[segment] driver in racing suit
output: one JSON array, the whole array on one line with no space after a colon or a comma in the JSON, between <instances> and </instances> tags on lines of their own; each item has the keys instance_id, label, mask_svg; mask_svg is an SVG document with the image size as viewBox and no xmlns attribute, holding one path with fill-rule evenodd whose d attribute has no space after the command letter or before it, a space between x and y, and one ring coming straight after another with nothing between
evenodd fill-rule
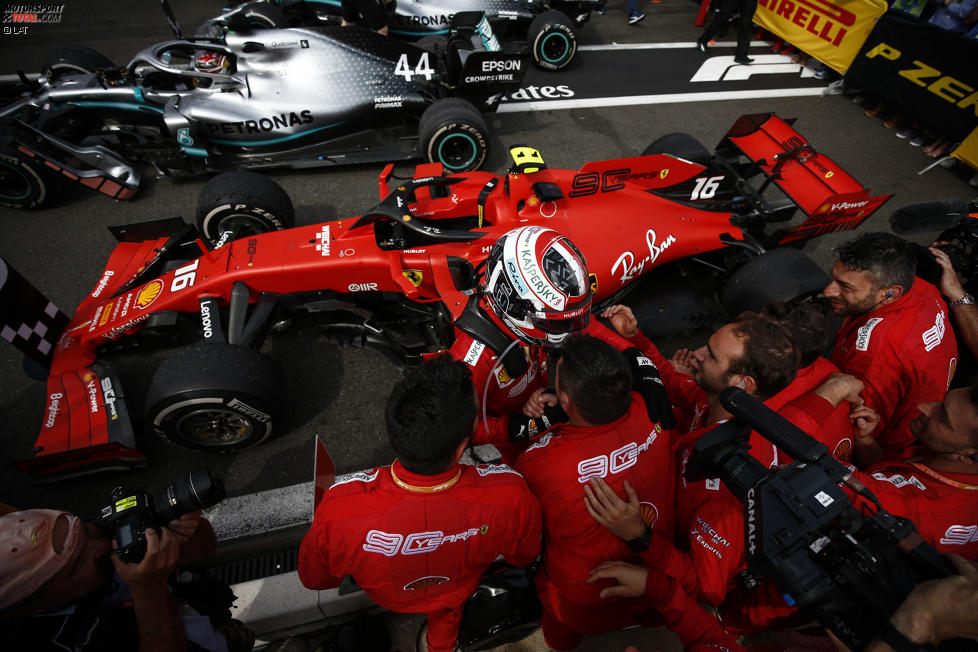
<instances>
[{"instance_id":1,"label":"driver in racing suit","mask_svg":"<svg viewBox=\"0 0 978 652\"><path fill-rule=\"evenodd\" d=\"M539 503L521 476L509 467L458 464L475 427L477 402L467 366L444 356L427 362L396 385L387 404L385 417L390 442L398 457L392 465L355 474L331 486L318 506L311 529L301 543L298 568L300 580L307 588L322 589L337 587L349 573L373 600L383 608L402 613L425 613L428 619L427 648L432 652L449 652L455 648L465 603L476 588L484 571L499 556L514 566L528 566L540 552L541 516Z\"/></svg>"},{"instance_id":2,"label":"driver in racing suit","mask_svg":"<svg viewBox=\"0 0 978 652\"><path fill-rule=\"evenodd\" d=\"M638 359L645 359L636 347L604 325L590 319L592 294L585 259L575 245L565 236L552 229L528 225L506 233L495 243L487 259L485 274L480 284L478 305L473 299L464 316L456 321L456 339L449 352L452 357L470 366L478 397L482 405L481 419L472 444L492 444L501 452L504 461L511 464L526 446L526 439L537 437L556 422L566 420L552 393L543 393L554 383L548 376L548 359L570 334L582 332L609 343L628 357L633 371L634 389L643 396L652 419L659 413L670 416L671 408L656 374L650 366L643 367Z\"/></svg>"}]
</instances>

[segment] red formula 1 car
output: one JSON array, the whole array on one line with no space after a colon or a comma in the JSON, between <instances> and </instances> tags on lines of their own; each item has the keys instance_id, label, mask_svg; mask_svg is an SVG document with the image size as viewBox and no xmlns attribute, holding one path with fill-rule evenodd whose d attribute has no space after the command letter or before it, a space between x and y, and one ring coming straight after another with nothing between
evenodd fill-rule
<instances>
[{"instance_id":1,"label":"red formula 1 car","mask_svg":"<svg viewBox=\"0 0 978 652\"><path fill-rule=\"evenodd\" d=\"M513 148L514 167L504 175L476 172L444 176L438 164L419 165L412 180L392 184L390 165L380 175L381 202L362 216L291 228L291 201L277 185L253 173L230 173L214 178L202 192L195 227L175 218L114 228L119 242L90 293L69 319L6 266L0 296L2 334L48 369L45 416L34 457L17 467L38 477L55 478L146 463L136 446L120 383L111 363L112 353L137 344L145 349L175 334L195 341L167 356L149 382L144 416L165 439L191 448L230 451L258 444L271 433L284 405L284 373L259 348L270 332L309 319L341 340L371 346L402 363L451 346L459 319L476 304L479 267L500 235L520 225L545 225L569 236L586 255L597 305L614 301L637 285L643 328L653 331L686 329L709 313L756 308L768 300L816 294L827 282L823 271L796 248L767 248L857 226L889 197L874 197L827 156L817 153L787 122L766 113L739 118L713 154L689 136L674 133L655 141L642 156L587 163L578 170L548 169L535 149ZM798 207L809 216L802 224L769 233L768 222L788 222ZM671 269L682 282L636 283L654 269L660 282ZM666 316L667 327L658 328L648 315ZM777 187L788 197L771 199Z\"/></svg>"}]
</instances>

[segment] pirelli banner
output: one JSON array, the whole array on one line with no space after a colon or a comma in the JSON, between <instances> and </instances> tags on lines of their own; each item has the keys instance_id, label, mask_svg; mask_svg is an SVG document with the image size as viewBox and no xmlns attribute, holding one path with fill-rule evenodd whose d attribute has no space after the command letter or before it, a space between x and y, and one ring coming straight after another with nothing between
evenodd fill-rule
<instances>
[{"instance_id":1,"label":"pirelli banner","mask_svg":"<svg viewBox=\"0 0 978 652\"><path fill-rule=\"evenodd\" d=\"M754 17L754 22L841 73L845 73L865 40L873 29L878 18L886 12L888 3L883 0L759 0Z\"/></svg>"},{"instance_id":2,"label":"pirelli banner","mask_svg":"<svg viewBox=\"0 0 978 652\"><path fill-rule=\"evenodd\" d=\"M896 12L889 12L882 17L847 73L846 80L877 97L887 105L917 120L955 142L963 142L978 125L978 41L956 36L927 22Z\"/></svg>"}]
</instances>

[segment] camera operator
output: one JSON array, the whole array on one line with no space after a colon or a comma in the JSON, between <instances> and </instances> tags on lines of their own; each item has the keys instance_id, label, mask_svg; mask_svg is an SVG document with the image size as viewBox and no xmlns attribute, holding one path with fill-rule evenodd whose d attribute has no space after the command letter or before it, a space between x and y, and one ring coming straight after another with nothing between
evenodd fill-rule
<instances>
[{"instance_id":1,"label":"camera operator","mask_svg":"<svg viewBox=\"0 0 978 652\"><path fill-rule=\"evenodd\" d=\"M563 651L576 647L584 634L595 634L632 625L638 615L652 606L647 598L601 598L601 590L607 586L586 583L596 564L606 560L637 560L633 546L642 546L642 540L625 542L605 530L590 518L583 504L583 485L592 477L604 477L609 485L619 490L627 479L642 495L643 527L672 532L675 468L670 449L670 434L650 419L642 397L632 390L632 372L625 356L608 343L589 336L577 335L565 342L556 369L557 396L570 421L557 425L519 457L516 466L542 504L544 535L543 567L536 576L536 584L543 606L542 630L548 646Z\"/></svg>"},{"instance_id":2,"label":"camera operator","mask_svg":"<svg viewBox=\"0 0 978 652\"><path fill-rule=\"evenodd\" d=\"M935 646L951 638L963 638L978 639L978 565L952 553L948 558L959 574L925 582L916 586L889 619L889 627L883 636L874 640L865 648L865 652L884 652L891 650L919 649L925 646Z\"/></svg>"},{"instance_id":3,"label":"camera operator","mask_svg":"<svg viewBox=\"0 0 978 652\"><path fill-rule=\"evenodd\" d=\"M4 650L48 650L165 652L202 649L216 651L251 649L254 637L237 623L217 629L208 618L172 596L167 582L176 568L194 566L209 557L216 548L216 538L210 523L197 512L184 514L157 533L153 528L146 528L146 554L139 563L125 563L112 553L114 544L101 528L65 511L33 509L0 516L0 641Z\"/></svg>"},{"instance_id":4,"label":"camera operator","mask_svg":"<svg viewBox=\"0 0 978 652\"><path fill-rule=\"evenodd\" d=\"M900 462L881 462L862 472L853 473L878 499L886 512L912 520L921 538L941 552L958 554L968 559L978 559L978 425L978 386L948 391L942 402L920 404L920 415L910 425L911 433L921 441L922 447L910 449L916 456ZM780 592L771 582L753 590L737 589L730 594L721 611L726 626L737 631L750 632L768 627L786 615L783 603L776 609ZM866 499L846 490L857 507Z\"/></svg>"},{"instance_id":5,"label":"camera operator","mask_svg":"<svg viewBox=\"0 0 978 652\"><path fill-rule=\"evenodd\" d=\"M832 282L823 290L834 312L847 318L838 332L831 360L843 371L858 376L866 385L863 395L867 405L879 413L882 420L875 433L884 460L896 459L914 442L908 426L916 416L918 403L942 400L955 370L957 351L956 340L947 320L948 308L934 286L915 276L917 260L913 247L903 239L889 233L866 233L840 247L838 260L831 270Z\"/></svg>"},{"instance_id":6,"label":"camera operator","mask_svg":"<svg viewBox=\"0 0 978 652\"><path fill-rule=\"evenodd\" d=\"M539 555L541 526L540 505L520 475L505 465L465 465L459 463L475 429L478 404L468 365L441 355L410 371L394 388L386 406L385 417L390 444L398 456L392 465L357 474L332 486L318 505L311 528L300 545L298 571L303 585L314 590L337 587L348 573L379 606L400 613L424 613L427 617L427 642L430 652L449 652L455 648L465 604L477 587L481 576L498 556L514 566L527 566Z\"/></svg>"},{"instance_id":7,"label":"camera operator","mask_svg":"<svg viewBox=\"0 0 978 652\"><path fill-rule=\"evenodd\" d=\"M948 302L948 307L955 327L955 333L958 338L965 346L973 358L978 358L978 307L972 294L968 293L962 285L947 253L936 246L943 243L936 242L929 249L942 269L939 287L941 293Z\"/></svg>"}]
</instances>

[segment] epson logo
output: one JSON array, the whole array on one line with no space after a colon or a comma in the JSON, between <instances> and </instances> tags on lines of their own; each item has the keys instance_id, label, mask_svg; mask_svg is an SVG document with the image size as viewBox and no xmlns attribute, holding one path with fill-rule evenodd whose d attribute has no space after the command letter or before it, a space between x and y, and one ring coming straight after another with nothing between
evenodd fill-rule
<instances>
[{"instance_id":1,"label":"epson logo","mask_svg":"<svg viewBox=\"0 0 978 652\"><path fill-rule=\"evenodd\" d=\"M98 283L96 287L91 294L92 297L98 297L104 290L108 283L110 278L114 276L114 272L110 270L106 270L103 274Z\"/></svg>"},{"instance_id":2,"label":"epson logo","mask_svg":"<svg viewBox=\"0 0 978 652\"><path fill-rule=\"evenodd\" d=\"M522 62L518 60L509 59L511 60L487 60L482 62L482 72L486 73L490 72L509 71L520 71Z\"/></svg>"},{"instance_id":3,"label":"epson logo","mask_svg":"<svg viewBox=\"0 0 978 652\"><path fill-rule=\"evenodd\" d=\"M59 393L54 393L49 396L49 402L47 410L48 415L45 424L45 428L51 428L54 424L59 411L60 401L63 397L63 394Z\"/></svg>"},{"instance_id":4,"label":"epson logo","mask_svg":"<svg viewBox=\"0 0 978 652\"><path fill-rule=\"evenodd\" d=\"M206 339L212 338L213 334L212 321L211 317L210 304L204 303L201 307L201 317L203 334Z\"/></svg>"}]
</instances>

